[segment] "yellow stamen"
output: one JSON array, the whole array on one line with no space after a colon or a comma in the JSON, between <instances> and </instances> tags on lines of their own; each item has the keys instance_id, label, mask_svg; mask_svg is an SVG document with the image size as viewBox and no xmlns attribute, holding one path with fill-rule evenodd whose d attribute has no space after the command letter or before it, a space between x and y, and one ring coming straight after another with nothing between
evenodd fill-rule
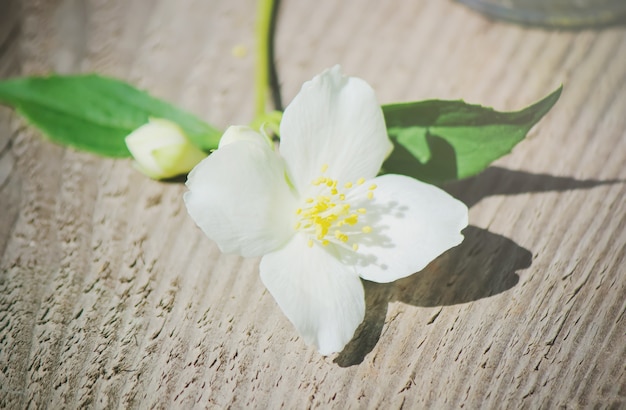
<instances>
[{"instance_id":1,"label":"yellow stamen","mask_svg":"<svg viewBox=\"0 0 626 410\"><path fill-rule=\"evenodd\" d=\"M372 227L360 225L359 216L367 214L367 209L363 207L351 211L351 204L347 200L347 190L352 188L355 182L345 182L342 188L338 188L338 181L330 177L321 175L312 180L311 184L315 189L316 194L304 200L304 206L295 210L297 218L293 228L306 234L308 238L307 245L312 248L316 241L323 246L327 246L332 243L344 247L348 246L355 251L359 250L358 236L372 232ZM373 192L377 187L374 183L368 187L367 198L373 199ZM357 185L362 185L366 182L365 178L360 178L356 181ZM321 167L321 172L325 173L329 167L327 163Z\"/></svg>"}]
</instances>

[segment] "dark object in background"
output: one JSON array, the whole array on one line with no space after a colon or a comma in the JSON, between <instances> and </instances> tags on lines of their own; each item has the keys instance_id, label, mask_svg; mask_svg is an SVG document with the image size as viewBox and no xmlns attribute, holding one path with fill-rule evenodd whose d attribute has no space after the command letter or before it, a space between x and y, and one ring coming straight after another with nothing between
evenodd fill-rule
<instances>
[{"instance_id":1,"label":"dark object in background","mask_svg":"<svg viewBox=\"0 0 626 410\"><path fill-rule=\"evenodd\" d=\"M490 16L524 24L537 25L555 28L565 28L572 29L584 27L598 27L613 24L626 23L626 0L620 0L456 0Z\"/></svg>"}]
</instances>

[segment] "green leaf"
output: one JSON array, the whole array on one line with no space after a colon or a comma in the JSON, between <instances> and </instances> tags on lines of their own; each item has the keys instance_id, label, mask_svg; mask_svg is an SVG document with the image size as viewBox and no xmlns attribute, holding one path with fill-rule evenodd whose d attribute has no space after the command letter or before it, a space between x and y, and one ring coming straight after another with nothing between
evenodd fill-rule
<instances>
[{"instance_id":1,"label":"green leaf","mask_svg":"<svg viewBox=\"0 0 626 410\"><path fill-rule=\"evenodd\" d=\"M178 124L185 132L193 144L204 150L216 149L221 136L221 132L192 115L129 85L120 80L93 75L34 77L12 79L0 82L0 103L12 106L33 125L37 127L53 141L65 145L111 157L125 157L130 156L123 139L138 127L148 122L148 118L165 118Z\"/></svg>"},{"instance_id":2,"label":"green leaf","mask_svg":"<svg viewBox=\"0 0 626 410\"><path fill-rule=\"evenodd\" d=\"M520 111L514 112L499 112L487 107L468 104L462 101L448 101L434 100L386 105L382 106L389 135L394 145L394 150L383 166L383 172L403 174L431 183L441 183L452 180L470 177L485 169L495 160L507 154L552 107L560 97L562 86L540 101Z\"/></svg>"}]
</instances>

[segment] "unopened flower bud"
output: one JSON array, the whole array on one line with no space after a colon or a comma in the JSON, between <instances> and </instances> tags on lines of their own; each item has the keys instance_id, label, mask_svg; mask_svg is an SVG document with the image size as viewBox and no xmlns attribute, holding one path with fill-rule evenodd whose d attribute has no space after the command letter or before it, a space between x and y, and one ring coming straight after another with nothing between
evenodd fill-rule
<instances>
[{"instance_id":1,"label":"unopened flower bud","mask_svg":"<svg viewBox=\"0 0 626 410\"><path fill-rule=\"evenodd\" d=\"M260 133L247 126L230 126L225 132L221 138L219 144L219 148L223 148L225 146L234 142L245 141L250 142L261 143L265 143L272 147L271 140L264 134L260 134Z\"/></svg>"},{"instance_id":2,"label":"unopened flower bud","mask_svg":"<svg viewBox=\"0 0 626 410\"><path fill-rule=\"evenodd\" d=\"M164 179L187 173L203 159L207 157L205 153L191 143L177 124L165 119L150 119L149 123L145 124L134 131L125 138L126 144L135 161L134 165L141 172L153 179Z\"/></svg>"}]
</instances>

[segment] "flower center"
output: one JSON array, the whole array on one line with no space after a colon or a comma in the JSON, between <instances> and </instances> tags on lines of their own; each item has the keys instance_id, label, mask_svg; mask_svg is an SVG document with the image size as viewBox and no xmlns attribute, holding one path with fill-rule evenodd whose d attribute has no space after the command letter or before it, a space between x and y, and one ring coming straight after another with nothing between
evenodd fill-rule
<instances>
[{"instance_id":1,"label":"flower center","mask_svg":"<svg viewBox=\"0 0 626 410\"><path fill-rule=\"evenodd\" d=\"M295 210L298 220L294 228L309 235L308 247L312 247L315 240L325 247L331 243L350 248L354 251L358 251L358 244L355 239L360 235L372 232L371 226L365 225L358 219L367 213L366 208L355 208L350 202L355 200L351 194L352 189L365 183L365 179L361 178L355 182L347 182L342 186L338 186L338 181L324 175L329 165L324 165L321 170L321 175L310 183L318 189L317 195L306 198L302 207ZM373 199L376 184L372 184L368 188L366 195L369 200Z\"/></svg>"}]
</instances>

